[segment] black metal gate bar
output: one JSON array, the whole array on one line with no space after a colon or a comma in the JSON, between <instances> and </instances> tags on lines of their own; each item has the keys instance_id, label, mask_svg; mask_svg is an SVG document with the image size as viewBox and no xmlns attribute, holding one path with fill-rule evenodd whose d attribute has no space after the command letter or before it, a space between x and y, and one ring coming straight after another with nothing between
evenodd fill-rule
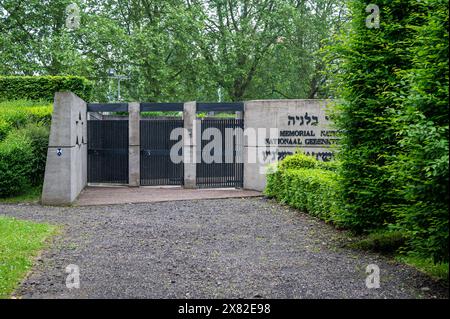
<instances>
[{"instance_id":1,"label":"black metal gate bar","mask_svg":"<svg viewBox=\"0 0 450 319\"><path fill-rule=\"evenodd\" d=\"M129 158L128 154L129 140L128 120L88 120L88 144L88 183L105 183L128 184L129 180L129 174L128 170L129 164Z\"/></svg>"},{"instance_id":2,"label":"black metal gate bar","mask_svg":"<svg viewBox=\"0 0 450 319\"><path fill-rule=\"evenodd\" d=\"M156 119L144 119L140 121L140 137L141 145L140 168L141 185L145 186L168 185L184 185L184 166L183 162L177 163L172 162L170 155L171 148L179 141L170 139L172 130L183 127L184 123L182 119ZM181 147L178 154L182 156L182 149Z\"/></svg>"},{"instance_id":3,"label":"black metal gate bar","mask_svg":"<svg viewBox=\"0 0 450 319\"><path fill-rule=\"evenodd\" d=\"M222 162L218 163L206 163L202 155L201 162L197 164L196 183L199 188L232 187L238 188L243 187L243 162L238 160L241 155L236 152L238 152L237 145L242 142L242 138L239 134L234 136L232 141L226 141L226 128L234 129L239 128L243 129L243 120L237 119L203 119L201 122L201 131L202 133L209 128L216 128L221 132L222 138ZM231 148L233 156L233 161L230 163L226 163L226 150ZM201 151L203 152L204 147L211 141L201 139ZM227 142L231 144L226 145Z\"/></svg>"}]
</instances>

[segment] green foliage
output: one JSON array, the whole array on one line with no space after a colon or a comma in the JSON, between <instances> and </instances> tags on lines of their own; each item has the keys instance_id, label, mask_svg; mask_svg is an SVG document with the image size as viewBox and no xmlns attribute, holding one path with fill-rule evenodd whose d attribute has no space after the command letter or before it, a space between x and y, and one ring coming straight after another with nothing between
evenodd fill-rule
<instances>
[{"instance_id":1,"label":"green foliage","mask_svg":"<svg viewBox=\"0 0 450 319\"><path fill-rule=\"evenodd\" d=\"M327 221L334 221L336 218L335 214L337 202L337 174L329 169L322 169L323 164L312 157L301 153L296 153L283 159L275 171L267 175L267 185L264 193L269 197L273 197L280 201L307 213Z\"/></svg>"},{"instance_id":2,"label":"green foliage","mask_svg":"<svg viewBox=\"0 0 450 319\"><path fill-rule=\"evenodd\" d=\"M375 232L370 234L364 239L350 245L351 247L370 251L379 252L387 254L392 254L398 252L399 249L404 246L405 242L405 234L401 232L397 231L382 231L380 232Z\"/></svg>"},{"instance_id":3,"label":"green foliage","mask_svg":"<svg viewBox=\"0 0 450 319\"><path fill-rule=\"evenodd\" d=\"M393 191L394 187L390 173L386 166L386 157L397 151L397 138L395 128L392 127L390 119L391 110L400 107L392 96L400 91L405 84L400 81L399 71L408 69L411 64L411 57L406 53L407 43L412 31L406 26L413 21L410 14L416 7L410 1L398 0L384 0L376 4L383 10L379 29L367 28L365 20L368 15L365 10L367 3L363 1L349 1L349 8L352 18L351 24L332 51L338 60L341 71L335 73L336 92L344 101L338 103L334 117L338 128L344 133L340 143L339 159L342 163L340 170L341 179L340 183L342 203L340 216L342 224L358 232L369 231L395 221L393 213L386 207L398 201L398 197Z\"/></svg>"},{"instance_id":4,"label":"green foliage","mask_svg":"<svg viewBox=\"0 0 450 319\"><path fill-rule=\"evenodd\" d=\"M16 131L12 131L4 141L0 142L0 197L5 197L15 195L19 193L30 186L30 172L32 171L33 153L30 139L22 132Z\"/></svg>"},{"instance_id":5,"label":"green foliage","mask_svg":"<svg viewBox=\"0 0 450 319\"><path fill-rule=\"evenodd\" d=\"M29 124L20 131L29 139L33 157L31 165L31 169L28 174L29 177L32 184L36 186L41 185L43 182L47 155L47 151L49 139L49 128L46 126L34 124Z\"/></svg>"},{"instance_id":6,"label":"green foliage","mask_svg":"<svg viewBox=\"0 0 450 319\"><path fill-rule=\"evenodd\" d=\"M449 262L440 262L436 263L432 258L425 258L418 256L414 254L411 254L406 256L402 255L396 257L401 262L409 265L416 268L421 271L434 278L441 281L441 283L448 287L449 281Z\"/></svg>"},{"instance_id":7,"label":"green foliage","mask_svg":"<svg viewBox=\"0 0 450 319\"><path fill-rule=\"evenodd\" d=\"M43 100L52 101L56 92L71 91L86 101L90 101L92 90L92 86L91 82L82 77L68 76L0 76L0 100L16 100L20 99L37 100Z\"/></svg>"},{"instance_id":8,"label":"green foliage","mask_svg":"<svg viewBox=\"0 0 450 319\"><path fill-rule=\"evenodd\" d=\"M338 0L316 0L312 2L293 0L243 0L229 1L177 0L148 2L119 0L28 0L18 4L16 0L2 0L0 14L0 75L75 75L95 79L94 101L117 100L117 79L108 78L108 70L113 67L118 75L125 75L130 78L121 82L121 94L124 99L155 102L187 101L192 100L215 101L220 97L224 100L236 100L270 98L312 98L323 94L321 88L325 78L321 71L324 66L317 51L322 46L322 42L339 29L343 4ZM65 25L67 4L78 3L81 13L80 29L68 30Z\"/></svg>"},{"instance_id":9,"label":"green foliage","mask_svg":"<svg viewBox=\"0 0 450 319\"><path fill-rule=\"evenodd\" d=\"M279 169L283 170L284 169L290 169L311 168L317 168L319 164L317 163L319 163L314 157L306 155L302 153L295 153L295 154L287 156L281 161L279 165Z\"/></svg>"},{"instance_id":10,"label":"green foliage","mask_svg":"<svg viewBox=\"0 0 450 319\"><path fill-rule=\"evenodd\" d=\"M449 71L448 2L440 0L421 2L422 9L414 15L423 23L410 27L415 30L414 45L409 50L413 63L411 69L402 74L404 81L410 85L396 98L402 101L403 107L393 115L392 125L398 129L400 151L391 158L389 167L392 179L398 185L396 191L404 199L401 203L392 207L397 219L397 227L406 232L409 245L421 258L431 257L436 261L449 261L449 214L449 117Z\"/></svg>"},{"instance_id":11,"label":"green foliage","mask_svg":"<svg viewBox=\"0 0 450 319\"><path fill-rule=\"evenodd\" d=\"M7 135L11 129L11 124L9 122L2 118L0 118L0 141L4 139Z\"/></svg>"},{"instance_id":12,"label":"green foliage","mask_svg":"<svg viewBox=\"0 0 450 319\"><path fill-rule=\"evenodd\" d=\"M33 259L44 246L45 240L55 233L57 227L46 224L39 224L27 221L22 221L11 218L0 216L0 283L0 299L8 298L30 269L33 263Z\"/></svg>"},{"instance_id":13,"label":"green foliage","mask_svg":"<svg viewBox=\"0 0 450 319\"><path fill-rule=\"evenodd\" d=\"M277 198L282 202L326 221L334 221L335 207L337 203L336 193L337 185L335 173L318 169L289 169L282 172L282 180L283 178L282 188Z\"/></svg>"},{"instance_id":14,"label":"green foliage","mask_svg":"<svg viewBox=\"0 0 450 319\"><path fill-rule=\"evenodd\" d=\"M336 94L343 99L337 103L334 117L338 128L344 133L341 139L339 157L342 166L338 169L340 177L340 197L343 201L338 215L341 224L359 232L367 232L388 227L402 232L406 238L406 251L417 253L422 258L432 258L437 262L449 260L448 239L449 232L448 221L449 182L448 115L449 108L448 91L449 82L448 63L448 1L385 0L377 3L381 11L380 29L368 29L365 24L367 2L361 1L350 1L349 6L352 22L332 49L330 56Z\"/></svg>"},{"instance_id":15,"label":"green foliage","mask_svg":"<svg viewBox=\"0 0 450 319\"><path fill-rule=\"evenodd\" d=\"M17 100L15 101L8 101L0 102L0 142L6 137L11 130L22 128L28 124L33 123L40 125L49 126L51 121L52 111L52 107L48 102L40 101Z\"/></svg>"},{"instance_id":16,"label":"green foliage","mask_svg":"<svg viewBox=\"0 0 450 319\"><path fill-rule=\"evenodd\" d=\"M34 186L26 189L22 189L21 193L17 196L4 198L0 197L0 203L12 204L21 203L38 203L41 197L42 191L42 185L38 186Z\"/></svg>"}]
</instances>

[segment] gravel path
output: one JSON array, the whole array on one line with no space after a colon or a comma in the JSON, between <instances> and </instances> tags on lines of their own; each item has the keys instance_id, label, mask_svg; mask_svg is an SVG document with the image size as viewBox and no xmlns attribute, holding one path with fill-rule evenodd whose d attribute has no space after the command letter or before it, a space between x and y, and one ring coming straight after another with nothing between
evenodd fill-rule
<instances>
[{"instance_id":1,"label":"gravel path","mask_svg":"<svg viewBox=\"0 0 450 319\"><path fill-rule=\"evenodd\" d=\"M0 205L0 214L25 219L63 225L62 233L56 237L50 247L37 261L33 271L17 290L16 296L26 298L448 298L448 290L435 283L417 271L375 254L365 253L345 248L341 245L343 234L311 217L262 198L167 202L163 203L59 208L30 205ZM381 289L367 289L365 285L365 269L368 264L377 264L381 270ZM80 267L81 289L68 289L65 285L65 266L75 264Z\"/></svg>"}]
</instances>

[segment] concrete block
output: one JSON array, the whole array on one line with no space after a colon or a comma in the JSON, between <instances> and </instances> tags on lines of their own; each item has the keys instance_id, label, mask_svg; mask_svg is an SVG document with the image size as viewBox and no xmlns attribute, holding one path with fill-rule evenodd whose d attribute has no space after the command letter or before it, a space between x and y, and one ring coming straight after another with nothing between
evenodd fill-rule
<instances>
[{"instance_id":1,"label":"concrete block","mask_svg":"<svg viewBox=\"0 0 450 319\"><path fill-rule=\"evenodd\" d=\"M261 100L259 101L249 101L244 103L244 123L245 127L244 134L244 187L249 189L262 191L265 186L265 175L267 164L276 162L286 156L295 152L303 152L307 154L316 156L319 160L327 160L331 158L336 149L335 144L337 137L332 136L334 128L327 115L326 110L330 100Z\"/></svg>"},{"instance_id":2,"label":"concrete block","mask_svg":"<svg viewBox=\"0 0 450 319\"><path fill-rule=\"evenodd\" d=\"M129 103L128 109L129 117L129 186L136 187L140 186L140 103L134 102Z\"/></svg>"},{"instance_id":3,"label":"concrete block","mask_svg":"<svg viewBox=\"0 0 450 319\"><path fill-rule=\"evenodd\" d=\"M87 132L86 103L76 95L70 92L60 92L55 94L54 104L47 157L46 168L42 196L42 203L46 205L67 205L72 203L87 184Z\"/></svg>"},{"instance_id":4,"label":"concrete block","mask_svg":"<svg viewBox=\"0 0 450 319\"><path fill-rule=\"evenodd\" d=\"M198 125L196 117L196 102L189 102L184 104L184 110L183 114L184 124L183 149L184 165L184 188L196 188L196 171L198 151L196 143L198 136Z\"/></svg>"}]
</instances>

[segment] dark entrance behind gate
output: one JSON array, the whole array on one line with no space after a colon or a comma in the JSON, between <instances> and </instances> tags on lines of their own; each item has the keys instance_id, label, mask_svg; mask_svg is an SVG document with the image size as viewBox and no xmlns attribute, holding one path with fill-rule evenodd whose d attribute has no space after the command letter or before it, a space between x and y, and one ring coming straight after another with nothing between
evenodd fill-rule
<instances>
[{"instance_id":1,"label":"dark entrance behind gate","mask_svg":"<svg viewBox=\"0 0 450 319\"><path fill-rule=\"evenodd\" d=\"M128 184L129 180L129 123L127 119L108 119L108 116L98 115L94 118L88 119L87 124L87 132L88 139L87 143L88 149L88 183ZM128 111L128 104L112 104L104 105L88 104L88 112Z\"/></svg>"},{"instance_id":2,"label":"dark entrance behind gate","mask_svg":"<svg viewBox=\"0 0 450 319\"><path fill-rule=\"evenodd\" d=\"M140 108L141 113L140 130L140 143L141 147L140 162L140 184L144 186L169 185L184 185L184 162L174 163L170 157L171 148L179 141L170 139L172 131L179 128L183 128L184 122L182 118L145 117L145 112L182 112L184 107L184 103L141 103ZM181 147L178 155L182 155L182 149Z\"/></svg>"},{"instance_id":3,"label":"dark entrance behind gate","mask_svg":"<svg viewBox=\"0 0 450 319\"><path fill-rule=\"evenodd\" d=\"M175 129L183 127L183 120L179 119L159 119L145 119L140 121L140 138L141 144L140 167L141 185L147 186L156 185L182 185L184 180L184 167L183 162L175 163L171 160L170 153L171 148L179 141L170 139L171 132ZM181 147L178 155L182 156L182 149Z\"/></svg>"},{"instance_id":4,"label":"dark entrance behind gate","mask_svg":"<svg viewBox=\"0 0 450 319\"><path fill-rule=\"evenodd\" d=\"M126 117L103 115L99 112L128 112L128 103L114 103L112 104L88 104L88 112L99 113L89 117L87 126L88 134L88 183L129 184L129 122ZM171 150L176 143L180 142L181 136L177 135L175 140L170 139L172 131L184 127L184 119L178 118L146 117L141 113L140 128L140 185L146 186L161 185L184 185L184 162L174 163L170 155ZM196 183L198 188L217 187L243 187L243 174L242 149L238 148L242 145L243 137L240 130L231 139L227 139L227 130L243 129L245 122L241 119L236 119L231 118L208 118L200 120L202 134L210 128L220 132L222 138L220 142L222 149L219 162L208 162L201 155L196 167ZM243 103L197 103L197 112L226 112L230 114L237 111L243 112ZM141 112L151 112L160 111L183 112L183 103L140 103ZM211 141L202 139L198 149L199 155ZM227 150L232 152L232 159L228 158ZM182 147L180 147L178 156L182 156Z\"/></svg>"},{"instance_id":5,"label":"dark entrance behind gate","mask_svg":"<svg viewBox=\"0 0 450 319\"><path fill-rule=\"evenodd\" d=\"M196 183L199 188L216 187L234 187L239 188L243 187L243 162L238 160L242 153L239 154L238 145L242 145L242 138L241 134L234 134L228 141L226 138L226 130L243 129L243 120L235 119L205 119L201 121L201 130L202 134L209 129L216 129L220 132L222 137L221 144L221 161L209 163L206 162L204 156L201 157L201 162L197 164ZM207 144L211 142L211 140L203 140L202 138L201 147L202 152ZM227 162L226 155L227 149L232 155L232 159ZM209 154L212 156L215 154L211 153ZM213 149L211 152L217 151Z\"/></svg>"},{"instance_id":6,"label":"dark entrance behind gate","mask_svg":"<svg viewBox=\"0 0 450 319\"><path fill-rule=\"evenodd\" d=\"M196 172L196 183L198 188L232 187L239 188L243 188L243 170L242 151L239 147L243 142L243 136L240 130L244 128L244 120L231 118L218 118L210 119L206 118L201 121L201 132L202 136L205 131L212 128L220 131L222 139L221 144L222 148L221 161L208 163L202 155L201 160L197 165ZM242 112L244 107L242 103L197 103L197 112L204 112L215 111L231 113L237 111ZM200 151L203 153L205 146L212 140L204 140L202 138ZM226 138L227 130L234 130L238 129L231 139ZM232 158L227 160L226 151L231 151Z\"/></svg>"}]
</instances>

